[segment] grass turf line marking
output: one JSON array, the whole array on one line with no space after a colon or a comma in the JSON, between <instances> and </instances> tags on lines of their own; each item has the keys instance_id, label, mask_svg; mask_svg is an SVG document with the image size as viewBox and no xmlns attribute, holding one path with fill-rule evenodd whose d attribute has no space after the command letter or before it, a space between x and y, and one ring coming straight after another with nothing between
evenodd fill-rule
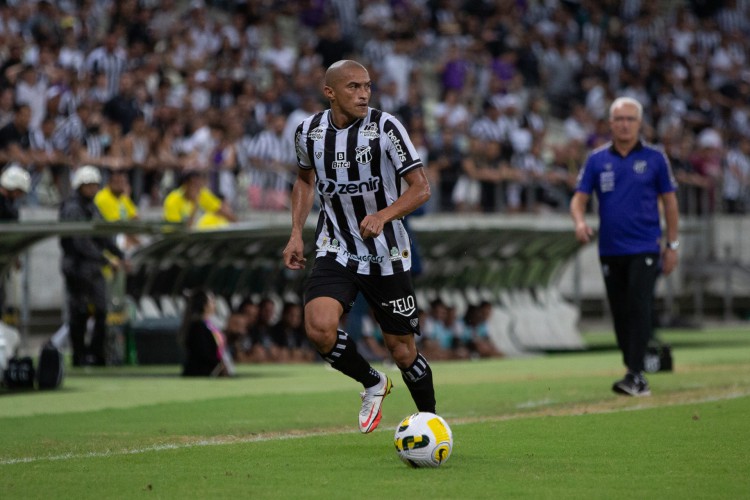
<instances>
[{"instance_id":1,"label":"grass turf line marking","mask_svg":"<svg viewBox=\"0 0 750 500\"><path fill-rule=\"evenodd\" d=\"M227 436L176 443L167 443L139 448L81 453L67 453L59 455L5 459L0 459L0 466L33 463L133 455L164 451L202 447L265 442L358 433L354 430L330 429L332 430L303 431L284 433L271 433L247 437ZM678 400L670 398L661 404L649 404L643 399L641 404L633 406L605 405L594 403L570 407L509 414L492 417L462 418L450 419L451 425L492 422L548 416L579 416L643 410L666 407L730 400L750 396L750 392L735 392ZM631 399L621 398L616 401L634 401ZM375 432L384 432L384 429L379 429Z\"/></svg>"}]
</instances>

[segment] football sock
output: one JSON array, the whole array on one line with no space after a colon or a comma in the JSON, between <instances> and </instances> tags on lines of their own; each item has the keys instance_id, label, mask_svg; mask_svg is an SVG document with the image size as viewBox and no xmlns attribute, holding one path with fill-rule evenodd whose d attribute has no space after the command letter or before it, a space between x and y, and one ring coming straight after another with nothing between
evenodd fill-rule
<instances>
[{"instance_id":1,"label":"football sock","mask_svg":"<svg viewBox=\"0 0 750 500\"><path fill-rule=\"evenodd\" d=\"M332 351L326 354L320 354L333 368L354 379L362 383L365 388L369 388L378 385L381 381L379 372L372 367L358 351L356 345L351 339L347 333L342 330L338 330L336 342Z\"/></svg>"},{"instance_id":2,"label":"football sock","mask_svg":"<svg viewBox=\"0 0 750 500\"><path fill-rule=\"evenodd\" d=\"M418 352L416 359L408 369L402 371L402 377L411 394L412 398L417 406L418 411L436 413L436 404L433 381L432 371L426 359Z\"/></svg>"}]
</instances>

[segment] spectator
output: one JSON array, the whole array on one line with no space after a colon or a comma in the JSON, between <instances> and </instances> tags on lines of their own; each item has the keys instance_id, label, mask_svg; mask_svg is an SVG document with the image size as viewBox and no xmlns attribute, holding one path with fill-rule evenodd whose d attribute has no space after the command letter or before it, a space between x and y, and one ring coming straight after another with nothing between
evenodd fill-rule
<instances>
[{"instance_id":1,"label":"spectator","mask_svg":"<svg viewBox=\"0 0 750 500\"><path fill-rule=\"evenodd\" d=\"M243 169L249 184L247 196L251 208L273 210L282 210L288 208L289 202L290 184L293 178L293 172L296 164L294 154L294 148L290 147L283 134L286 123L285 117L279 113L268 117L267 127L247 145L245 153L247 162Z\"/></svg>"},{"instance_id":2,"label":"spectator","mask_svg":"<svg viewBox=\"0 0 750 500\"><path fill-rule=\"evenodd\" d=\"M252 362L260 363L272 361L273 332L276 322L276 305L273 299L267 297L262 299L258 305L258 319L250 328L248 334L251 347L251 352L253 356Z\"/></svg>"},{"instance_id":3,"label":"spectator","mask_svg":"<svg viewBox=\"0 0 750 500\"><path fill-rule=\"evenodd\" d=\"M87 56L84 65L85 72L89 75L102 75L107 89L101 98L109 100L118 93L120 82L120 78L125 71L127 66L127 58L126 51L118 45L119 41L119 36L117 32L113 30L106 35L102 44L91 51Z\"/></svg>"},{"instance_id":4,"label":"spectator","mask_svg":"<svg viewBox=\"0 0 750 500\"><path fill-rule=\"evenodd\" d=\"M446 322L448 315L448 308L442 300L438 298L431 301L429 312L423 322L423 335L420 346L427 358L433 360L443 360L452 359L453 337L451 330L447 327Z\"/></svg>"},{"instance_id":5,"label":"spectator","mask_svg":"<svg viewBox=\"0 0 750 500\"><path fill-rule=\"evenodd\" d=\"M262 344L253 342L251 332L254 332L259 321L260 311L260 305L250 298L246 298L237 306L237 311L244 316L246 328L245 332L240 341L236 343L236 355L235 359L240 362L254 362L252 363L262 362L267 360L267 353L265 348Z\"/></svg>"},{"instance_id":6,"label":"spectator","mask_svg":"<svg viewBox=\"0 0 750 500\"><path fill-rule=\"evenodd\" d=\"M24 166L32 164L32 156L30 152L31 144L31 133L30 129L31 109L28 105L24 104L14 106L14 116L12 121L0 129L0 163L17 162Z\"/></svg>"},{"instance_id":7,"label":"spectator","mask_svg":"<svg viewBox=\"0 0 750 500\"><path fill-rule=\"evenodd\" d=\"M750 199L750 136L744 135L739 140L738 144L727 152L724 163L723 188L723 198L725 211L730 214L743 214L747 212Z\"/></svg>"},{"instance_id":8,"label":"spectator","mask_svg":"<svg viewBox=\"0 0 750 500\"><path fill-rule=\"evenodd\" d=\"M130 131L136 117L142 114L142 110L139 107L135 92L135 84L133 77L130 73L125 73L120 76L118 90L105 104L103 108L103 112L104 116L119 126L121 135L127 135Z\"/></svg>"},{"instance_id":9,"label":"spectator","mask_svg":"<svg viewBox=\"0 0 750 500\"><path fill-rule=\"evenodd\" d=\"M307 339L304 331L303 314L303 309L301 304L290 302L284 302L279 320L272 328L271 333L271 357L274 361L281 362L311 362L315 357L315 352Z\"/></svg>"},{"instance_id":10,"label":"spectator","mask_svg":"<svg viewBox=\"0 0 750 500\"><path fill-rule=\"evenodd\" d=\"M184 173L179 187L170 192L164 202L164 220L168 222L183 223L190 227L194 225L203 213L217 213L232 222L236 221L233 211L229 206L205 187L206 177L203 173L192 170Z\"/></svg>"},{"instance_id":11,"label":"spectator","mask_svg":"<svg viewBox=\"0 0 750 500\"><path fill-rule=\"evenodd\" d=\"M464 328L459 339L460 345L468 351L471 358L478 358L501 357L502 353L496 348L489 337L488 322L491 309L478 305L470 304L465 313L463 324Z\"/></svg>"},{"instance_id":12,"label":"spectator","mask_svg":"<svg viewBox=\"0 0 750 500\"><path fill-rule=\"evenodd\" d=\"M464 157L463 136L457 134L451 129L445 128L440 131L439 139L432 143L429 152L429 160L428 171L431 183L438 186L436 193L438 198L436 205L440 211L452 212L455 208L452 195L462 171L462 162Z\"/></svg>"},{"instance_id":13,"label":"spectator","mask_svg":"<svg viewBox=\"0 0 750 500\"><path fill-rule=\"evenodd\" d=\"M372 310L368 308L368 314L363 316L361 320L361 337L358 343L358 350L361 350L362 356L370 362L383 362L390 361L390 356L384 342L382 330L373 316Z\"/></svg>"},{"instance_id":14,"label":"spectator","mask_svg":"<svg viewBox=\"0 0 750 500\"><path fill-rule=\"evenodd\" d=\"M178 338L184 352L184 356L182 372L182 376L198 376L221 377L234 375L234 365L226 349L226 340L224 334L212 323L212 316L215 312L215 302L212 294L202 290L194 290L189 296L180 328Z\"/></svg>"}]
</instances>

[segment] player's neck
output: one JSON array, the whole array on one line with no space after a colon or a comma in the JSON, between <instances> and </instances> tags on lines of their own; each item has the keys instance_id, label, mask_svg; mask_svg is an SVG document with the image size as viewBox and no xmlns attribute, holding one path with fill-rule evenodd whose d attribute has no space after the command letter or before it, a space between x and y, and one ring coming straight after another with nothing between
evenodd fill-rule
<instances>
[{"instance_id":1,"label":"player's neck","mask_svg":"<svg viewBox=\"0 0 750 500\"><path fill-rule=\"evenodd\" d=\"M635 148L639 141L637 137L635 140L621 141L613 141L613 147L622 157L626 156Z\"/></svg>"},{"instance_id":2,"label":"player's neck","mask_svg":"<svg viewBox=\"0 0 750 500\"><path fill-rule=\"evenodd\" d=\"M359 117L348 115L334 108L330 109L331 120L334 126L339 129L345 129L352 125L360 119Z\"/></svg>"}]
</instances>

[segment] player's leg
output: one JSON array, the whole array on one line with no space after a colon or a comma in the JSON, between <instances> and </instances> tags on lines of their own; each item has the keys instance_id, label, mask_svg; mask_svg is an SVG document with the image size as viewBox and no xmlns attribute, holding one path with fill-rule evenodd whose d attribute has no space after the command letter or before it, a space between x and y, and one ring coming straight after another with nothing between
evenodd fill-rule
<instances>
[{"instance_id":1,"label":"player's leg","mask_svg":"<svg viewBox=\"0 0 750 500\"><path fill-rule=\"evenodd\" d=\"M376 428L380 420L382 399L390 392L391 382L386 376L374 369L358 351L356 344L345 331L338 328L341 316L346 311L345 306L350 307L356 297L357 289L349 271L334 261L327 259L318 259L307 283L305 293L305 330L308 339L321 356L335 369L360 382L365 389L362 396L362 404L359 421L360 430L365 433L370 432Z\"/></svg>"},{"instance_id":2,"label":"player's leg","mask_svg":"<svg viewBox=\"0 0 750 500\"><path fill-rule=\"evenodd\" d=\"M107 313L107 302L106 283L104 277L100 274L93 276L88 284L89 288L89 299L90 303L93 307L94 324L90 346L91 364L101 366L106 365L106 349L107 327L106 321Z\"/></svg>"},{"instance_id":3,"label":"player's leg","mask_svg":"<svg viewBox=\"0 0 750 500\"><path fill-rule=\"evenodd\" d=\"M383 332L385 343L402 374L402 378L408 388L418 410L435 413L436 407L432 370L426 358L418 352L413 334L391 334Z\"/></svg>"},{"instance_id":4,"label":"player's leg","mask_svg":"<svg viewBox=\"0 0 750 500\"><path fill-rule=\"evenodd\" d=\"M628 341L628 315L629 313L627 299L627 266L625 261L625 257L618 256L616 257L601 257L601 266L609 305L613 320L613 326L615 333L618 346L622 354L623 364L627 366L629 342Z\"/></svg>"},{"instance_id":5,"label":"player's leg","mask_svg":"<svg viewBox=\"0 0 750 500\"><path fill-rule=\"evenodd\" d=\"M86 298L81 289L79 277L66 274L65 276L67 311L68 309L68 322L70 341L73 353L72 360L73 366L83 366L86 362L86 350L85 337L88 314L88 306Z\"/></svg>"},{"instance_id":6,"label":"player's leg","mask_svg":"<svg viewBox=\"0 0 750 500\"><path fill-rule=\"evenodd\" d=\"M375 318L381 326L385 343L394 361L401 371L403 379L408 388L419 411L435 412L435 398L431 368L425 357L418 352L415 341L415 335L420 333L418 310L410 273L406 272L387 276L369 276L360 278L363 282L360 289L371 307Z\"/></svg>"}]
</instances>

